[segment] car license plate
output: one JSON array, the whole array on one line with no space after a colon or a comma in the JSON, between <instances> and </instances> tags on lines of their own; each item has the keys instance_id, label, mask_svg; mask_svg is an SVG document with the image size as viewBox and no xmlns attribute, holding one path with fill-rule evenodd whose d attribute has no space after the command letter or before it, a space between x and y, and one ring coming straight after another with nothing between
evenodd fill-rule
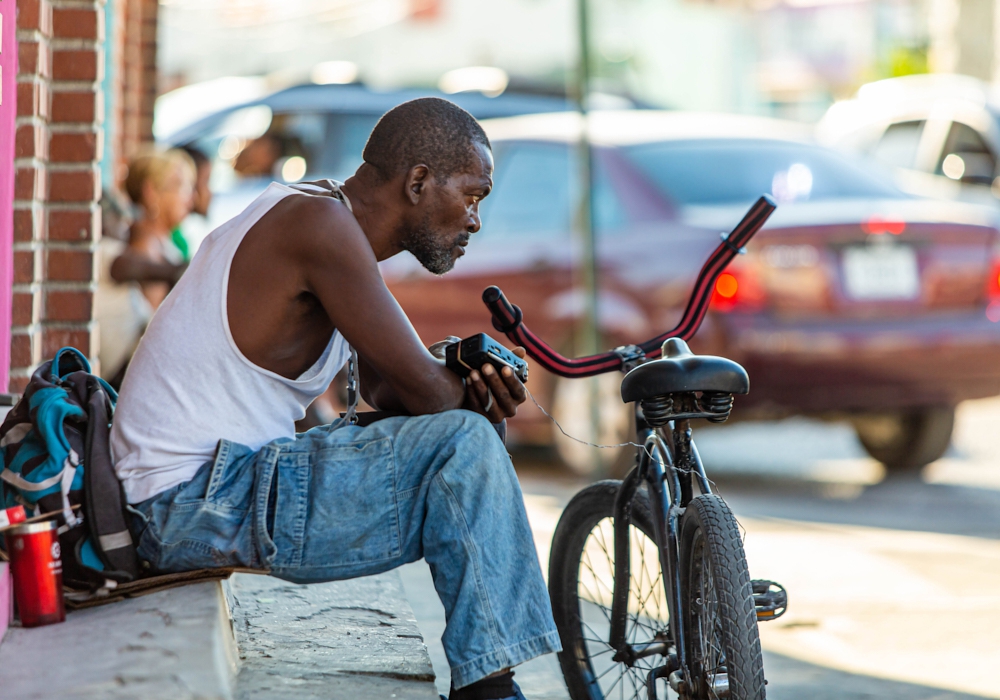
<instances>
[{"instance_id":1,"label":"car license plate","mask_svg":"<svg viewBox=\"0 0 1000 700\"><path fill-rule=\"evenodd\" d=\"M921 290L916 255L912 247L902 245L880 246L848 247L843 254L843 267L846 293L850 298L858 300L904 300L916 298Z\"/></svg>"}]
</instances>

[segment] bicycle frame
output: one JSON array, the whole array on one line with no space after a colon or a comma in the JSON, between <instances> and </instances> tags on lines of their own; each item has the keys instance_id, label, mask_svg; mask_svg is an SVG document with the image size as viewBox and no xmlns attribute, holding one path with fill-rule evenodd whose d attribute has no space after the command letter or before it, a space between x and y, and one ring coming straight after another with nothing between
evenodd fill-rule
<instances>
[{"instance_id":1,"label":"bicycle frame","mask_svg":"<svg viewBox=\"0 0 1000 700\"><path fill-rule=\"evenodd\" d=\"M656 700L655 679L666 675L675 691L690 678L685 640L687 632L682 614L682 584L679 566L679 520L692 498L695 478L702 493L711 494L711 488L692 437L690 422L692 418L718 419L721 414L701 411L695 402L658 428L647 423L639 405L635 405L637 441L644 446L637 456L637 463L620 485L614 508L615 569L609 645L615 650L614 662L632 665L636 659L656 655L665 656L666 663L650 672L646 685L650 700ZM526 327L521 310L510 303L499 288L492 286L483 291L483 301L490 310L494 327L515 343L524 347L530 357L550 372L563 377L585 377L620 370L625 371L661 355L661 344L671 338L689 340L697 331L707 312L717 278L748 241L758 232L776 208L775 201L763 194L730 233L722 235L722 243L713 251L698 274L686 308L677 327L639 345L620 346L611 351L580 358L565 358ZM632 500L642 483L647 484L654 511L654 532L670 620L669 628L677 653L672 656L666 639L633 646L626 641L626 630L629 583L629 529ZM676 670L684 675L675 679Z\"/></svg>"},{"instance_id":2,"label":"bicycle frame","mask_svg":"<svg viewBox=\"0 0 1000 700\"><path fill-rule=\"evenodd\" d=\"M636 405L637 438L642 441L643 447L637 454L637 464L623 480L615 502L614 539L615 560L614 583L609 644L616 650L614 661L630 663L645 656L663 655L667 664L651 672L647 685L650 698L656 698L652 680L679 670L689 679L685 640L687 632L682 614L681 589L678 548L680 515L693 497L693 476L703 494L712 492L693 438L689 419L671 421L661 428L651 428L645 424L640 411ZM654 516L654 534L662 570L665 597L668 607L672 640L677 652L677 657L668 656L669 644L664 641L632 646L626 642L626 628L630 567L629 526L631 522L631 503L642 482L647 484Z\"/></svg>"}]
</instances>

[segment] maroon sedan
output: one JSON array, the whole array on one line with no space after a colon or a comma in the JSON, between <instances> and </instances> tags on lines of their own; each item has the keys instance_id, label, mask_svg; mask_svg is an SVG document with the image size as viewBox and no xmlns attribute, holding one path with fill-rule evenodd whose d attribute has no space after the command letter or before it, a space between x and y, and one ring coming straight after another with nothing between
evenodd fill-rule
<instances>
[{"instance_id":1,"label":"maroon sedan","mask_svg":"<svg viewBox=\"0 0 1000 700\"><path fill-rule=\"evenodd\" d=\"M876 168L807 142L794 125L754 118L701 114L635 111L593 113L589 126L595 165L594 217L597 228L600 330L606 346L642 341L674 326L702 261L760 193L771 193L780 205L768 224L717 283L712 312L692 344L696 351L727 356L743 364L751 374L751 394L738 398L736 417L777 417L797 414L851 419L867 452L892 468L913 468L937 459L948 446L957 402L1000 394L1000 292L997 220L993 210L970 205L918 199L902 194ZM578 192L574 147L581 126L577 114L523 116L485 123L496 158L495 189L482 205L483 226L452 273L438 279L424 272L410 258L387 261L383 271L424 341L491 330L480 295L486 285L497 284L523 309L529 326L566 354L572 354L585 304L581 286L579 236L573 233ZM570 433L590 441L619 442L628 435L630 416L617 394L619 377L611 375L596 381L556 379L536 367L528 387ZM581 471L595 466L594 451L562 438L544 415L530 406L511 423L511 437L523 443L555 443L566 463ZM590 401L600 398L601 432L591 435ZM600 451L607 464L616 457Z\"/></svg>"}]
</instances>

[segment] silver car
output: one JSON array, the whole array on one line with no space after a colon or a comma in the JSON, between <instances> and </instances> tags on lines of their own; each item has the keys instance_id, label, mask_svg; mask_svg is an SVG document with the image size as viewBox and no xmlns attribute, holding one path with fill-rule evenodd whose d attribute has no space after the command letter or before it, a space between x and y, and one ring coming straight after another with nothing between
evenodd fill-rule
<instances>
[{"instance_id":1,"label":"silver car","mask_svg":"<svg viewBox=\"0 0 1000 700\"><path fill-rule=\"evenodd\" d=\"M839 149L870 157L888 168L902 189L916 195L1000 205L1000 94L987 84L974 78L956 75L917 75L879 81L862 86L854 98L834 104L819 122L816 134L819 141Z\"/></svg>"}]
</instances>

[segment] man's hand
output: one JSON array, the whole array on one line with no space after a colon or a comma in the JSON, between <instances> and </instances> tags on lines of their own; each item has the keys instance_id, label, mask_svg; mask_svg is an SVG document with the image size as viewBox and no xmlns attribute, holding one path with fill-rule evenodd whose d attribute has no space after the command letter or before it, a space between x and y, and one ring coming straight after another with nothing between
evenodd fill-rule
<instances>
[{"instance_id":1,"label":"man's hand","mask_svg":"<svg viewBox=\"0 0 1000 700\"><path fill-rule=\"evenodd\" d=\"M500 423L503 419L513 417L516 413L517 407L525 401L527 396L525 387L509 367L505 367L499 372L491 364L487 363L482 366L481 371L473 370L466 380L466 398L463 408L481 413L494 423ZM520 359L525 357L524 347L516 347L513 351Z\"/></svg>"}]
</instances>

